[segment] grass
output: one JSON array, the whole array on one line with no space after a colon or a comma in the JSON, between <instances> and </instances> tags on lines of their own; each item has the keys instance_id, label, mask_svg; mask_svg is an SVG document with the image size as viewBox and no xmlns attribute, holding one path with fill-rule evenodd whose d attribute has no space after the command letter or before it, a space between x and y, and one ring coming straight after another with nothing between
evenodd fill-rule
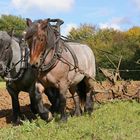
<instances>
[{"instance_id":1,"label":"grass","mask_svg":"<svg viewBox=\"0 0 140 140\"><path fill-rule=\"evenodd\" d=\"M94 114L90 117L89 116L85 114L84 116L78 117L69 117L69 119L67 123L61 123L57 122L54 120L48 124L43 121L44 120L38 119L31 123L27 121L22 126L5 128L0 129L0 139L3 140L34 140L32 139L41 140L139 140L140 138L140 104L134 101L131 102L127 101L113 101L113 102L100 105L96 104L95 106L95 110Z\"/></svg>"}]
</instances>

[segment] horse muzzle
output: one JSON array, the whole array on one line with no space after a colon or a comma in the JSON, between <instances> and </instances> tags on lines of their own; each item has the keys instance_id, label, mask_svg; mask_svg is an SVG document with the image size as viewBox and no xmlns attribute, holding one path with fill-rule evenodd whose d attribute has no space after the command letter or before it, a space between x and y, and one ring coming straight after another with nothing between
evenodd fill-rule
<instances>
[{"instance_id":1,"label":"horse muzzle","mask_svg":"<svg viewBox=\"0 0 140 140\"><path fill-rule=\"evenodd\" d=\"M31 67L37 69L39 67L39 63L38 62L34 64L31 64Z\"/></svg>"}]
</instances>

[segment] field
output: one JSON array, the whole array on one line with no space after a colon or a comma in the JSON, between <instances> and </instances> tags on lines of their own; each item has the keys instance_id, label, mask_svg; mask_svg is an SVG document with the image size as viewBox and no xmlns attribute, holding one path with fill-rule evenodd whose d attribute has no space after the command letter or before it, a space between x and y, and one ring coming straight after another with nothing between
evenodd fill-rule
<instances>
[{"instance_id":1,"label":"field","mask_svg":"<svg viewBox=\"0 0 140 140\"><path fill-rule=\"evenodd\" d=\"M103 94L97 95L97 99L101 101L101 99L103 100L101 104L96 102L94 108L94 112L91 117L86 114L80 117L69 117L68 122L66 123L60 123L58 120L59 116L57 114L53 121L47 124L42 120L39 117L30 123L27 119L22 126L13 127L10 122L11 122L11 117L12 113L11 106L11 101L10 97L5 89L5 85L1 82L0 97L0 139L5 140L19 140L17 139L23 140L27 139L48 140L72 140L70 139L77 140L115 140L140 140L140 132L139 134L140 128L140 104L134 100L121 100L117 99L108 101L104 100L111 96L107 95L106 94L103 98ZM21 110L25 113L27 118L32 119L32 116L29 107L29 98L27 93L21 93L19 99L20 97ZM46 106L49 106L49 102L47 100L46 96L42 96ZM72 103L70 100L67 105L69 109L72 108ZM134 91L133 86L131 84L131 90Z\"/></svg>"}]
</instances>

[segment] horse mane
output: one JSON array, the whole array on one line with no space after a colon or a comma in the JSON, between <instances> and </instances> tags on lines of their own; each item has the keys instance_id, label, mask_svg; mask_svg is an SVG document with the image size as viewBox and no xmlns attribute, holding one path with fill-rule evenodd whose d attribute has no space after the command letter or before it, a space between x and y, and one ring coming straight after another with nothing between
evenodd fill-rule
<instances>
[{"instance_id":1,"label":"horse mane","mask_svg":"<svg viewBox=\"0 0 140 140\"><path fill-rule=\"evenodd\" d=\"M50 23L48 21L47 29L46 27L47 38L47 42L49 47L51 48L55 47L56 43L56 39L57 39L55 32Z\"/></svg>"}]
</instances>

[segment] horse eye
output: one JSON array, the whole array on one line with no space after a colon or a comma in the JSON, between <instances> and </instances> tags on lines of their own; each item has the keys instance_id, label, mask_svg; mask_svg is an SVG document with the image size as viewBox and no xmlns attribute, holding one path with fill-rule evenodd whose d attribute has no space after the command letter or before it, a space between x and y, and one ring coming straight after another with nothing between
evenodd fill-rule
<instances>
[{"instance_id":1,"label":"horse eye","mask_svg":"<svg viewBox=\"0 0 140 140\"><path fill-rule=\"evenodd\" d=\"M38 40L42 42L44 41L43 37L38 37Z\"/></svg>"},{"instance_id":2,"label":"horse eye","mask_svg":"<svg viewBox=\"0 0 140 140\"><path fill-rule=\"evenodd\" d=\"M7 46L6 45L5 50L8 50L9 48L9 46Z\"/></svg>"}]
</instances>

